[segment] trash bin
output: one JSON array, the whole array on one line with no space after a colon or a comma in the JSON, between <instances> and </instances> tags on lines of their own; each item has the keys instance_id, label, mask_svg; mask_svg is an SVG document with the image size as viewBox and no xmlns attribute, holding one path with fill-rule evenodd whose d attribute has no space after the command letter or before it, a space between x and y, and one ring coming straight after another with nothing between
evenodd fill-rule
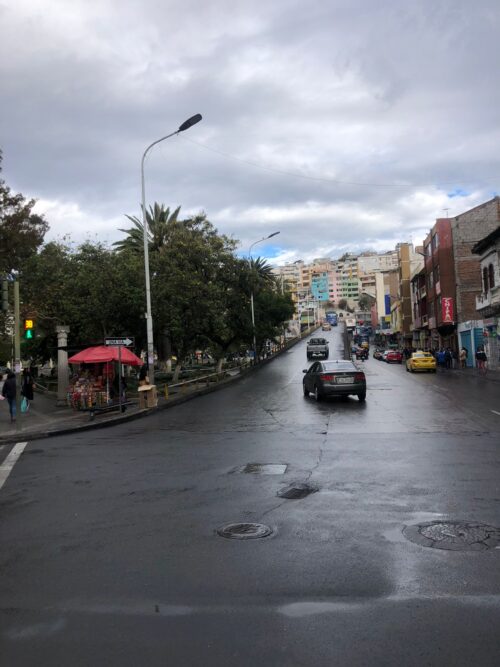
<instances>
[{"instance_id":1,"label":"trash bin","mask_svg":"<svg viewBox=\"0 0 500 667\"><path fill-rule=\"evenodd\" d=\"M138 388L139 396L139 405L140 409L144 409L149 408L156 407L158 403L157 394L157 390L155 385L144 385Z\"/></svg>"}]
</instances>

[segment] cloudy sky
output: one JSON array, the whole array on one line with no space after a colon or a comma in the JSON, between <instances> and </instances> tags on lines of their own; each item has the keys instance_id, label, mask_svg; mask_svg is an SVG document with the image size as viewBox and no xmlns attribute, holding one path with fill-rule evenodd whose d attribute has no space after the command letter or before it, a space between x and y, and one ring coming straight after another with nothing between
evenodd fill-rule
<instances>
[{"instance_id":1,"label":"cloudy sky","mask_svg":"<svg viewBox=\"0 0 500 667\"><path fill-rule=\"evenodd\" d=\"M192 114L201 113L204 121L154 148L146 161L146 197L193 214L203 209L219 230L240 240L243 254L252 242L279 229L280 235L258 248L275 263L369 249L388 250L399 241L421 242L436 218L455 215L491 198L500 191L500 3L496 0L277 0L265 3L252 0L0 0L0 147L3 151L3 177L11 188L36 199L51 226L48 239L70 234L75 242L89 238L111 242L123 236L117 229L128 225L124 215L140 213L140 161L147 144L173 131Z\"/></svg>"}]
</instances>

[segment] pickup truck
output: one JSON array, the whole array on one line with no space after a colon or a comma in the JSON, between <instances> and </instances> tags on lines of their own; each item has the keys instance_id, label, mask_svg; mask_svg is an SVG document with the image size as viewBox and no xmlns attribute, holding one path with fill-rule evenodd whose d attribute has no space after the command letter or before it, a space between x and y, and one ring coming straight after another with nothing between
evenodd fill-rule
<instances>
[{"instance_id":1,"label":"pickup truck","mask_svg":"<svg viewBox=\"0 0 500 667\"><path fill-rule=\"evenodd\" d=\"M311 359L315 357L320 357L328 359L329 353L328 341L323 338L311 338L307 344L307 358Z\"/></svg>"}]
</instances>

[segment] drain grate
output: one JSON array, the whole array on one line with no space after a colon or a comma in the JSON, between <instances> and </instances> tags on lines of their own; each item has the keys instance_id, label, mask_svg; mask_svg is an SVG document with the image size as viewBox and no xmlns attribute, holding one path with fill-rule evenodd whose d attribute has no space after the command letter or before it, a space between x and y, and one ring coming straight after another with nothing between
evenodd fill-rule
<instances>
[{"instance_id":1,"label":"drain grate","mask_svg":"<svg viewBox=\"0 0 500 667\"><path fill-rule=\"evenodd\" d=\"M281 489L277 492L277 496L288 499L300 499L318 491L318 487L312 484L306 483L295 482Z\"/></svg>"},{"instance_id":2,"label":"drain grate","mask_svg":"<svg viewBox=\"0 0 500 667\"><path fill-rule=\"evenodd\" d=\"M267 537L273 533L273 531L270 527L263 524L255 523L231 523L233 524L228 524L220 528L216 531L219 536L230 539L254 539Z\"/></svg>"},{"instance_id":3,"label":"drain grate","mask_svg":"<svg viewBox=\"0 0 500 667\"><path fill-rule=\"evenodd\" d=\"M482 551L498 547L500 543L500 529L486 524L460 521L432 521L404 527L403 533L407 539L422 546L427 547L446 550L463 551L469 550L476 551Z\"/></svg>"}]
</instances>

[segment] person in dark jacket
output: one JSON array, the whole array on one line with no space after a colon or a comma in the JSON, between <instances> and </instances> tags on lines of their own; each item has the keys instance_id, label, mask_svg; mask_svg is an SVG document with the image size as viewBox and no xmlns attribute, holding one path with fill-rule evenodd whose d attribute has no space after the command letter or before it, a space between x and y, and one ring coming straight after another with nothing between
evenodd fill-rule
<instances>
[{"instance_id":1,"label":"person in dark jacket","mask_svg":"<svg viewBox=\"0 0 500 667\"><path fill-rule=\"evenodd\" d=\"M6 379L3 386L2 391L2 396L8 400L9 406L9 410L10 414L11 422L15 421L16 417L16 378L15 374L11 371L9 371Z\"/></svg>"},{"instance_id":2,"label":"person in dark jacket","mask_svg":"<svg viewBox=\"0 0 500 667\"><path fill-rule=\"evenodd\" d=\"M21 391L22 396L26 399L27 403L26 409L29 409L30 402L33 400L34 396L33 390L35 385L32 374L30 370L26 368L23 372L22 384Z\"/></svg>"}]
</instances>

